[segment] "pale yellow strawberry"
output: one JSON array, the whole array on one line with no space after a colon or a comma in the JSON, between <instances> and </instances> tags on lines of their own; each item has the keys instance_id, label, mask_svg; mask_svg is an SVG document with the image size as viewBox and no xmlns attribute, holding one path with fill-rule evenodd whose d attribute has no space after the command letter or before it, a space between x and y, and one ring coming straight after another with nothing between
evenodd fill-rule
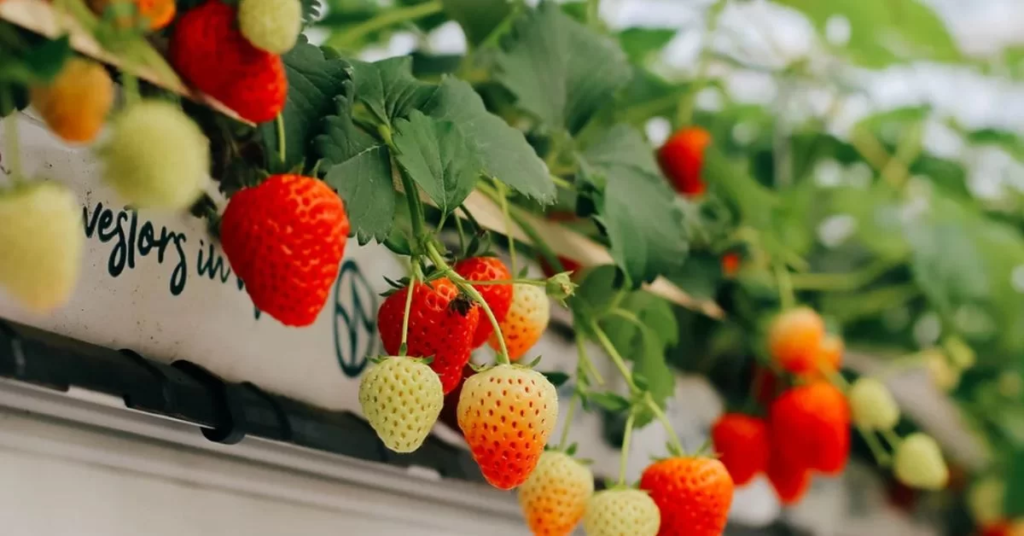
<instances>
[{"instance_id":1,"label":"pale yellow strawberry","mask_svg":"<svg viewBox=\"0 0 1024 536\"><path fill-rule=\"evenodd\" d=\"M241 0L239 4L238 13L239 28L243 36L255 47L274 54L283 54L289 51L295 45L301 30L302 20L302 9L299 0Z\"/></svg>"},{"instance_id":2,"label":"pale yellow strawberry","mask_svg":"<svg viewBox=\"0 0 1024 536\"><path fill-rule=\"evenodd\" d=\"M634 489L611 489L594 494L588 503L584 521L584 527L588 536L658 536L660 524L660 513L654 500L645 492Z\"/></svg>"},{"instance_id":3,"label":"pale yellow strawberry","mask_svg":"<svg viewBox=\"0 0 1024 536\"><path fill-rule=\"evenodd\" d=\"M940 448L933 438L923 433L914 433L904 439L897 448L894 457L893 467L896 478L905 485L915 488L929 490L940 490L946 486L949 476L948 468L942 456Z\"/></svg>"},{"instance_id":4,"label":"pale yellow strawberry","mask_svg":"<svg viewBox=\"0 0 1024 536\"><path fill-rule=\"evenodd\" d=\"M854 383L848 395L852 417L857 424L866 430L883 430L893 428L900 419L900 410L891 393L884 383L874 378L862 377Z\"/></svg>"},{"instance_id":5,"label":"pale yellow strawberry","mask_svg":"<svg viewBox=\"0 0 1024 536\"><path fill-rule=\"evenodd\" d=\"M518 499L528 525L535 536L565 536L571 534L585 514L587 502L594 491L594 478L590 469L563 452L547 451L541 457L533 473L518 489Z\"/></svg>"},{"instance_id":6,"label":"pale yellow strawberry","mask_svg":"<svg viewBox=\"0 0 1024 536\"><path fill-rule=\"evenodd\" d=\"M501 331L511 360L517 360L527 353L541 338L548 325L550 318L550 301L544 288L527 284L514 284L513 289L512 302L504 320L500 322ZM501 348L496 334L492 333L489 342L490 346L496 350Z\"/></svg>"},{"instance_id":7,"label":"pale yellow strawberry","mask_svg":"<svg viewBox=\"0 0 1024 536\"><path fill-rule=\"evenodd\" d=\"M387 447L395 452L406 453L414 451L420 447L437 420L444 402L444 397L440 380L435 372L422 360L405 357L386 357L374 366L365 374L360 383L359 398L365 417Z\"/></svg>"},{"instance_id":8,"label":"pale yellow strawberry","mask_svg":"<svg viewBox=\"0 0 1024 536\"><path fill-rule=\"evenodd\" d=\"M79 276L84 240L80 207L73 193L61 185L47 182L36 182L0 194L0 285L27 308L35 312L46 313L65 304L71 297Z\"/></svg>"}]
</instances>

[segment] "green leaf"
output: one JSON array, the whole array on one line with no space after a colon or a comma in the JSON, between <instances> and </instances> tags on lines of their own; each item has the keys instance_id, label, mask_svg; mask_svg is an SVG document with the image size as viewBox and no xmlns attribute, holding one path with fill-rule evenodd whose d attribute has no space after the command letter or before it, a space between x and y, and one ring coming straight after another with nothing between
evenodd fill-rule
<instances>
[{"instance_id":1,"label":"green leaf","mask_svg":"<svg viewBox=\"0 0 1024 536\"><path fill-rule=\"evenodd\" d=\"M319 19L322 11L322 5L320 0L300 0L302 7L302 15L304 23L308 25L313 23Z\"/></svg>"},{"instance_id":2,"label":"green leaf","mask_svg":"<svg viewBox=\"0 0 1024 536\"><path fill-rule=\"evenodd\" d=\"M926 4L918 0L833 0L826 2L818 0L775 0L780 4L791 7L805 14L823 36L829 21L836 17L845 17L849 24L850 34L846 49L851 60L866 67L881 68L901 61L914 60L930 60L944 62L957 62L963 60L955 41L942 19Z\"/></svg>"},{"instance_id":3,"label":"green leaf","mask_svg":"<svg viewBox=\"0 0 1024 536\"><path fill-rule=\"evenodd\" d=\"M591 392L585 394L587 400L610 412L616 413L626 411L630 408L630 401L624 397L615 393L609 392Z\"/></svg>"},{"instance_id":4,"label":"green leaf","mask_svg":"<svg viewBox=\"0 0 1024 536\"><path fill-rule=\"evenodd\" d=\"M667 44L678 34L678 29L646 28L626 28L618 34L619 43L631 62L635 64L643 64L652 54L662 51Z\"/></svg>"},{"instance_id":5,"label":"green leaf","mask_svg":"<svg viewBox=\"0 0 1024 536\"><path fill-rule=\"evenodd\" d=\"M603 265L585 270L584 277L576 291L569 301L573 311L590 320L598 321L612 309L620 298L623 282L618 269L613 265Z\"/></svg>"},{"instance_id":6,"label":"green leaf","mask_svg":"<svg viewBox=\"0 0 1024 536\"><path fill-rule=\"evenodd\" d=\"M352 121L350 97L353 82L347 81L343 86L347 89L336 100L337 114L324 119L324 134L315 139L314 144L318 154L322 157L320 169L324 171L326 182L337 190L345 203L352 230L360 244L365 244L371 239L382 242L388 239L395 217L396 205L389 151L383 144L357 127Z\"/></svg>"},{"instance_id":7,"label":"green leaf","mask_svg":"<svg viewBox=\"0 0 1024 536\"><path fill-rule=\"evenodd\" d=\"M356 95L383 123L391 125L396 119L406 117L413 109L420 109L437 88L421 82L411 75L412 60L407 56L385 59L375 63L369 63L358 61L353 62L353 78L356 84Z\"/></svg>"},{"instance_id":8,"label":"green leaf","mask_svg":"<svg viewBox=\"0 0 1024 536\"><path fill-rule=\"evenodd\" d=\"M606 106L615 92L630 80L631 68L623 52L616 43L565 15L554 2L543 2L536 10L526 13L515 26L514 35L497 59L498 71L495 78L514 94L520 107L535 116L550 128L565 128L574 133L581 129L599 109Z\"/></svg>"},{"instance_id":9,"label":"green leaf","mask_svg":"<svg viewBox=\"0 0 1024 536\"><path fill-rule=\"evenodd\" d=\"M1006 490L1004 498L1003 510L1006 517L1012 519L1018 518L1024 515L1024 449L1019 449L1012 454L1009 466L1009 471L1006 481Z\"/></svg>"},{"instance_id":10,"label":"green leaf","mask_svg":"<svg viewBox=\"0 0 1024 536\"><path fill-rule=\"evenodd\" d=\"M1003 130L993 129L989 128L970 132L966 134L966 141L971 144L976 145L984 145L995 146L1005 151L1019 161L1024 162L1024 141L1015 133Z\"/></svg>"},{"instance_id":11,"label":"green leaf","mask_svg":"<svg viewBox=\"0 0 1024 536\"><path fill-rule=\"evenodd\" d=\"M541 372L550 383L557 388L563 385L570 379L570 375L564 372L556 371L552 371L550 372Z\"/></svg>"},{"instance_id":12,"label":"green leaf","mask_svg":"<svg viewBox=\"0 0 1024 536\"><path fill-rule=\"evenodd\" d=\"M673 395L675 384L675 376L666 361L666 349L658 333L650 327L644 326L640 331L640 352L635 354L633 371L635 375L645 378L647 384L646 389L660 407L664 407L668 398ZM639 414L636 425L640 427L645 426L653 419L653 415L648 416L644 412Z\"/></svg>"},{"instance_id":13,"label":"green leaf","mask_svg":"<svg viewBox=\"0 0 1024 536\"><path fill-rule=\"evenodd\" d=\"M494 31L512 11L512 6L508 0L441 0L444 8L449 17L457 22L462 26L468 42L472 45L478 45Z\"/></svg>"},{"instance_id":14,"label":"green leaf","mask_svg":"<svg viewBox=\"0 0 1024 536\"><path fill-rule=\"evenodd\" d=\"M397 131L394 137L394 143L397 150L396 158L408 174L430 197L444 213L451 213L461 204L473 189L477 179L481 174L482 164L464 136L453 123L429 117L418 111L413 111L408 120L400 119L396 122Z\"/></svg>"},{"instance_id":15,"label":"green leaf","mask_svg":"<svg viewBox=\"0 0 1024 536\"><path fill-rule=\"evenodd\" d=\"M487 111L480 97L467 82L447 77L421 109L429 116L454 123L473 148L483 165L484 174L499 180L518 192L543 204L554 203L556 191L544 164L538 157L521 132L511 127L503 120Z\"/></svg>"},{"instance_id":16,"label":"green leaf","mask_svg":"<svg viewBox=\"0 0 1024 536\"><path fill-rule=\"evenodd\" d=\"M318 156L313 150L313 139L322 133L324 125L323 118L335 111L334 97L344 92L344 85L350 76L350 65L345 61L334 57L332 53L310 44L303 35L292 50L282 56L288 81L288 96L281 118L284 124L285 144L285 157L282 163L279 154L279 143L275 121L260 124L257 131L264 142L265 153L272 171L284 171L304 165L312 167Z\"/></svg>"},{"instance_id":17,"label":"green leaf","mask_svg":"<svg viewBox=\"0 0 1024 536\"><path fill-rule=\"evenodd\" d=\"M658 171L652 155L653 151L633 128L618 125L608 131L603 138L587 149L582 156L584 167L588 169L588 175L595 175L604 179L604 191L599 220L603 225L611 245L610 253L618 266L623 269L632 285L653 281L657 276L678 271L685 261L688 246L683 229L683 215L675 203L676 195Z\"/></svg>"}]
</instances>

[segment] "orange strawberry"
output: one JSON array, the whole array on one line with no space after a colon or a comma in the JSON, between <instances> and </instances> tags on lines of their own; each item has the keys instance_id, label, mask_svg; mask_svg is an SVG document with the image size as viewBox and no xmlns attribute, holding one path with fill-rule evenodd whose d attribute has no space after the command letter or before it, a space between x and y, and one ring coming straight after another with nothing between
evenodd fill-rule
<instances>
[{"instance_id":1,"label":"orange strawberry","mask_svg":"<svg viewBox=\"0 0 1024 536\"><path fill-rule=\"evenodd\" d=\"M842 472L849 457L851 412L843 394L831 384L821 382L793 388L776 399L771 408L771 432L773 445L787 462L833 475Z\"/></svg>"},{"instance_id":2,"label":"orange strawberry","mask_svg":"<svg viewBox=\"0 0 1024 536\"><path fill-rule=\"evenodd\" d=\"M499 489L512 489L523 483L533 471L541 456L548 437L554 428L558 415L558 402L556 389L541 373L518 365L499 365L468 378L464 383L458 409L458 421L473 455L487 481Z\"/></svg>"},{"instance_id":3,"label":"orange strawberry","mask_svg":"<svg viewBox=\"0 0 1024 536\"><path fill-rule=\"evenodd\" d=\"M542 336L548 325L550 317L550 302L544 288L532 285L518 283L513 285L512 302L505 319L499 323L509 355L510 359L517 360L532 348ZM500 345L497 339L497 334L492 333L489 342L490 346L496 350L500 350Z\"/></svg>"},{"instance_id":4,"label":"orange strawberry","mask_svg":"<svg viewBox=\"0 0 1024 536\"><path fill-rule=\"evenodd\" d=\"M647 468L641 477L640 488L648 491L660 510L661 520L659 536L719 536L724 530L733 496L734 484L724 465L717 459L698 457L677 457L658 461Z\"/></svg>"},{"instance_id":5,"label":"orange strawberry","mask_svg":"<svg viewBox=\"0 0 1024 536\"><path fill-rule=\"evenodd\" d=\"M155 31L166 27L174 18L176 11L176 4L174 0L89 0L89 6L96 14L104 15L109 8L115 12L114 24L121 28L134 28L143 27L151 31Z\"/></svg>"},{"instance_id":6,"label":"orange strawberry","mask_svg":"<svg viewBox=\"0 0 1024 536\"><path fill-rule=\"evenodd\" d=\"M191 85L222 103L245 119L257 123L273 120L284 107L288 87L283 62L279 56L256 48L239 32L236 8L218 0L208 0L201 5L190 10L180 17L174 26L170 44L170 60L179 74Z\"/></svg>"},{"instance_id":7,"label":"orange strawberry","mask_svg":"<svg viewBox=\"0 0 1024 536\"><path fill-rule=\"evenodd\" d=\"M470 281L483 281L512 280L512 275L500 259L493 257L475 257L460 261L452 268L460 275ZM506 317L512 302L513 288L512 284L501 284L497 285L473 285L480 294L491 310L498 322L502 322ZM477 348L486 342L494 330L489 320L485 318L479 323L473 338L472 347Z\"/></svg>"},{"instance_id":8,"label":"orange strawberry","mask_svg":"<svg viewBox=\"0 0 1024 536\"><path fill-rule=\"evenodd\" d=\"M706 186L702 178L702 170L705 150L711 142L711 135L705 130L698 127L689 127L677 131L658 151L659 164L677 192L687 196L697 196L704 193Z\"/></svg>"},{"instance_id":9,"label":"orange strawberry","mask_svg":"<svg viewBox=\"0 0 1024 536\"><path fill-rule=\"evenodd\" d=\"M535 536L565 536L570 535L585 514L587 503L594 490L594 478L589 468L564 453L555 451L548 451L543 453L535 470L519 488L518 498L528 525Z\"/></svg>"},{"instance_id":10,"label":"orange strawberry","mask_svg":"<svg viewBox=\"0 0 1024 536\"><path fill-rule=\"evenodd\" d=\"M713 426L711 432L715 450L720 456L721 461L727 469L735 485L740 486L745 485L758 474L766 470L769 454L769 433L767 425L764 420L738 413L729 413L722 416Z\"/></svg>"},{"instance_id":11,"label":"orange strawberry","mask_svg":"<svg viewBox=\"0 0 1024 536\"><path fill-rule=\"evenodd\" d=\"M221 243L231 266L242 281L255 306L288 326L305 326L313 323L324 306L337 275L348 237L349 223L343 202L337 194L321 181L298 175L274 175L255 187L243 189L232 196L221 220Z\"/></svg>"},{"instance_id":12,"label":"orange strawberry","mask_svg":"<svg viewBox=\"0 0 1024 536\"><path fill-rule=\"evenodd\" d=\"M462 371L469 361L472 348L470 343L480 320L480 309L459 292L458 288L448 278L438 278L427 283L415 283L408 322L407 355L417 357L433 357L430 367L439 375L446 394L454 390L462 379ZM385 351L396 356L400 351L403 321L409 289L405 287L388 296L382 304L378 312L378 326Z\"/></svg>"},{"instance_id":13,"label":"orange strawberry","mask_svg":"<svg viewBox=\"0 0 1024 536\"><path fill-rule=\"evenodd\" d=\"M96 137L105 122L114 100L114 85L106 70L99 64L92 61L76 57L68 60L55 78L45 85L33 87L31 91L31 102L51 130L65 141L83 143L91 141Z\"/></svg>"},{"instance_id":14,"label":"orange strawberry","mask_svg":"<svg viewBox=\"0 0 1024 536\"><path fill-rule=\"evenodd\" d=\"M828 377L828 373L836 372L840 369L845 348L844 342L840 337L830 334L825 334L821 341L821 344L815 360L815 369L805 372L799 375L806 381L827 381Z\"/></svg>"},{"instance_id":15,"label":"orange strawberry","mask_svg":"<svg viewBox=\"0 0 1024 536\"><path fill-rule=\"evenodd\" d=\"M824 323L819 315L810 308L800 307L782 313L776 317L769 330L768 343L770 354L777 364L784 369L797 374L815 372L817 368L817 360L825 333Z\"/></svg>"},{"instance_id":16,"label":"orange strawberry","mask_svg":"<svg viewBox=\"0 0 1024 536\"><path fill-rule=\"evenodd\" d=\"M776 493L782 505L793 505L800 501L809 489L811 482L811 471L798 463L792 463L787 457L782 456L778 448L773 445L767 468L766 474Z\"/></svg>"}]
</instances>

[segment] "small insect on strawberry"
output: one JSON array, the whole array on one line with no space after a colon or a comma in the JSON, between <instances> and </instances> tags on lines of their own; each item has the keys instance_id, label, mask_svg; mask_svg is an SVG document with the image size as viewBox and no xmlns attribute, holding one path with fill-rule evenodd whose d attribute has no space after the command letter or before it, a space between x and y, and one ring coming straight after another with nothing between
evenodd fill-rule
<instances>
[{"instance_id":1,"label":"small insect on strawberry","mask_svg":"<svg viewBox=\"0 0 1024 536\"><path fill-rule=\"evenodd\" d=\"M498 365L466 379L458 407L458 421L473 455L487 481L499 489L512 489L522 484L535 469L558 417L558 399L555 387L540 373L520 365Z\"/></svg>"},{"instance_id":2,"label":"small insect on strawberry","mask_svg":"<svg viewBox=\"0 0 1024 536\"><path fill-rule=\"evenodd\" d=\"M421 446L437 420L443 404L442 384L436 374L421 360L402 357L386 357L372 367L362 378L359 391L359 398L363 412L371 426L389 449L401 453L413 452Z\"/></svg>"},{"instance_id":3,"label":"small insect on strawberry","mask_svg":"<svg viewBox=\"0 0 1024 536\"><path fill-rule=\"evenodd\" d=\"M512 275L507 266L499 259L495 257L474 257L457 262L453 268L457 273L470 282L477 281L493 281L512 280ZM513 301L513 284L508 284L473 285L490 309L499 323L505 320ZM493 327L487 319L483 319L478 325L473 337L472 348L477 348L485 343L493 332Z\"/></svg>"},{"instance_id":4,"label":"small insect on strawberry","mask_svg":"<svg viewBox=\"0 0 1024 536\"><path fill-rule=\"evenodd\" d=\"M464 367L468 364L472 349L472 338L480 321L480 308L469 301L448 278L439 278L426 283L417 282L412 288L412 296L409 311L407 341L407 354L416 357L432 357L431 368L439 375L445 394L450 393L460 384ZM378 328L385 351L396 356L401 348L403 323L409 287L405 287L389 295L382 304L378 312Z\"/></svg>"},{"instance_id":5,"label":"small insect on strawberry","mask_svg":"<svg viewBox=\"0 0 1024 536\"><path fill-rule=\"evenodd\" d=\"M255 306L288 326L307 326L314 322L325 304L338 273L348 237L349 223L343 202L333 190L317 179L296 175L274 175L255 187L243 189L232 196L221 220L221 243L232 268L242 281Z\"/></svg>"},{"instance_id":6,"label":"small insect on strawberry","mask_svg":"<svg viewBox=\"0 0 1024 536\"><path fill-rule=\"evenodd\" d=\"M519 487L518 498L528 525L535 536L567 536L571 534L585 514L587 503L594 490L594 478L590 469L563 452L547 451L542 454L536 468L526 481Z\"/></svg>"},{"instance_id":7,"label":"small insect on strawberry","mask_svg":"<svg viewBox=\"0 0 1024 536\"><path fill-rule=\"evenodd\" d=\"M641 477L640 488L647 491L659 508L661 520L658 536L719 536L724 530L733 496L734 484L726 468L719 460L701 457L675 457L656 462L646 469Z\"/></svg>"},{"instance_id":8,"label":"small insect on strawberry","mask_svg":"<svg viewBox=\"0 0 1024 536\"><path fill-rule=\"evenodd\" d=\"M584 528L588 536L658 536L661 522L659 508L653 499L643 490L614 488L594 494L588 503L584 521Z\"/></svg>"}]
</instances>

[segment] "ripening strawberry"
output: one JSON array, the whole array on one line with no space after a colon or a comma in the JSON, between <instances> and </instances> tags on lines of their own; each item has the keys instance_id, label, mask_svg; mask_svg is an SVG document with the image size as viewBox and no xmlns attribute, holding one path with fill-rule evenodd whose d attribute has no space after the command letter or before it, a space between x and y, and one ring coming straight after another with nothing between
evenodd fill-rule
<instances>
[{"instance_id":1,"label":"ripening strawberry","mask_svg":"<svg viewBox=\"0 0 1024 536\"><path fill-rule=\"evenodd\" d=\"M868 377L861 377L851 387L848 398L853 419L861 428L867 431L892 429L898 422L900 417L900 410L891 393L884 383L876 379Z\"/></svg>"},{"instance_id":2,"label":"ripening strawberry","mask_svg":"<svg viewBox=\"0 0 1024 536\"><path fill-rule=\"evenodd\" d=\"M658 536L661 521L658 506L646 492L640 490L616 488L599 492L593 495L588 503L584 520L584 526L587 536Z\"/></svg>"},{"instance_id":3,"label":"ripening strawberry","mask_svg":"<svg viewBox=\"0 0 1024 536\"><path fill-rule=\"evenodd\" d=\"M255 306L288 326L306 326L313 323L323 308L339 270L349 232L349 223L343 202L337 194L321 181L304 176L287 174L271 176L258 186L244 189L232 195L221 220L221 244L231 266L242 281Z\"/></svg>"},{"instance_id":4,"label":"ripening strawberry","mask_svg":"<svg viewBox=\"0 0 1024 536\"><path fill-rule=\"evenodd\" d=\"M576 281L583 267L580 263L566 257L558 256L558 260L562 267L567 272L571 272L571 278ZM549 278L554 276L559 272L541 255L538 259L540 267L545 276Z\"/></svg>"},{"instance_id":5,"label":"ripening strawberry","mask_svg":"<svg viewBox=\"0 0 1024 536\"><path fill-rule=\"evenodd\" d=\"M935 491L944 489L949 480L949 470L942 456L940 448L933 438L923 433L914 433L902 440L896 449L893 459L893 467L896 478L906 485L914 488Z\"/></svg>"},{"instance_id":6,"label":"ripening strawberry","mask_svg":"<svg viewBox=\"0 0 1024 536\"><path fill-rule=\"evenodd\" d=\"M192 86L219 101L248 121L259 123L274 119L283 108L287 94L287 81L283 64L279 56L257 48L244 37L238 29L236 9L220 0L207 0L203 4L188 11L176 21L170 41L170 59L177 72Z\"/></svg>"},{"instance_id":7,"label":"ripening strawberry","mask_svg":"<svg viewBox=\"0 0 1024 536\"><path fill-rule=\"evenodd\" d=\"M114 100L114 85L105 68L99 64L90 60L75 57L66 61L57 76L47 84L33 87L30 94L32 104L53 133L67 142L86 143L95 139L105 122Z\"/></svg>"},{"instance_id":8,"label":"ripening strawberry","mask_svg":"<svg viewBox=\"0 0 1024 536\"><path fill-rule=\"evenodd\" d=\"M97 152L104 167L103 179L127 202L134 207L179 210L187 208L202 194L204 186L209 182L210 155L209 142L200 129L184 112L170 102L155 100L145 100L129 106L115 116L111 124L110 135Z\"/></svg>"},{"instance_id":9,"label":"ripening strawberry","mask_svg":"<svg viewBox=\"0 0 1024 536\"><path fill-rule=\"evenodd\" d=\"M556 388L541 374L531 369L516 365L498 365L466 379L458 407L458 421L473 455L487 481L499 489L512 489L522 484L535 469L558 417L558 402Z\"/></svg>"},{"instance_id":10,"label":"ripening strawberry","mask_svg":"<svg viewBox=\"0 0 1024 536\"><path fill-rule=\"evenodd\" d=\"M826 333L822 339L815 361L814 369L799 374L806 381L828 381L828 375L837 371L841 368L843 354L845 350L845 345L842 339L835 335Z\"/></svg>"},{"instance_id":11,"label":"ripening strawberry","mask_svg":"<svg viewBox=\"0 0 1024 536\"><path fill-rule=\"evenodd\" d=\"M433 357L430 367L439 375L445 394L450 393L460 384L464 367L469 363L472 337L482 316L479 307L469 301L448 278L439 278L426 283L415 283L408 322L407 355L417 357ZM409 289L405 287L389 295L382 304L378 312L378 327L385 351L396 356L401 348L402 329Z\"/></svg>"},{"instance_id":12,"label":"ripening strawberry","mask_svg":"<svg viewBox=\"0 0 1024 536\"><path fill-rule=\"evenodd\" d=\"M534 471L518 489L518 499L528 525L535 536L567 536L572 533L585 514L587 503L594 491L594 478L590 469L563 452L553 451L546 451L542 455Z\"/></svg>"},{"instance_id":13,"label":"ripening strawberry","mask_svg":"<svg viewBox=\"0 0 1024 536\"><path fill-rule=\"evenodd\" d=\"M65 304L72 295L79 275L84 241L80 207L73 193L61 185L48 182L37 182L0 192L0 283L4 288L26 308L39 313L47 313Z\"/></svg>"},{"instance_id":14,"label":"ripening strawberry","mask_svg":"<svg viewBox=\"0 0 1024 536\"><path fill-rule=\"evenodd\" d=\"M850 443L850 412L846 399L840 391L831 384L821 382L793 388L787 391L775 400L770 410L771 440L774 448L790 463L832 475L842 472L849 457Z\"/></svg>"},{"instance_id":15,"label":"ripening strawberry","mask_svg":"<svg viewBox=\"0 0 1024 536\"><path fill-rule=\"evenodd\" d=\"M810 373L818 371L818 357L825 334L824 322L816 312L806 306L780 313L772 323L768 336L769 351L774 361L782 368L796 374Z\"/></svg>"},{"instance_id":16,"label":"ripening strawberry","mask_svg":"<svg viewBox=\"0 0 1024 536\"><path fill-rule=\"evenodd\" d=\"M715 451L726 468L736 486L745 485L758 474L766 471L770 448L770 439L768 427L764 420L739 413L727 413L718 419L712 428L711 433Z\"/></svg>"},{"instance_id":17,"label":"ripening strawberry","mask_svg":"<svg viewBox=\"0 0 1024 536\"><path fill-rule=\"evenodd\" d=\"M644 470L640 483L640 488L647 491L659 508L661 520L658 536L719 536L724 530L733 496L734 483L724 465L719 460L701 457L675 457L656 462Z\"/></svg>"},{"instance_id":18,"label":"ripening strawberry","mask_svg":"<svg viewBox=\"0 0 1024 536\"><path fill-rule=\"evenodd\" d=\"M658 151L658 160L662 170L669 179L677 192L689 197L698 196L704 193L706 185L702 177L702 170L705 150L711 142L711 135L705 130L698 127L688 127L674 133Z\"/></svg>"},{"instance_id":19,"label":"ripening strawberry","mask_svg":"<svg viewBox=\"0 0 1024 536\"><path fill-rule=\"evenodd\" d=\"M172 0L89 0L89 7L96 13L102 16L106 15L108 10L113 12L114 17L113 22L118 28L141 28L154 31L164 28L173 20L176 12L176 2Z\"/></svg>"},{"instance_id":20,"label":"ripening strawberry","mask_svg":"<svg viewBox=\"0 0 1024 536\"><path fill-rule=\"evenodd\" d=\"M513 287L511 304L505 319L499 323L510 360L517 360L529 351L540 339L548 325L550 317L550 302L544 288L533 285L516 283ZM496 350L501 349L496 334L492 333L489 340L490 346Z\"/></svg>"},{"instance_id":21,"label":"ripening strawberry","mask_svg":"<svg viewBox=\"0 0 1024 536\"><path fill-rule=\"evenodd\" d=\"M495 257L474 257L457 262L452 269L468 281L493 281L512 280L512 275L506 265L499 259ZM513 284L499 284L495 285L473 285L487 304L499 323L505 320L512 302L513 290ZM472 346L476 349L485 343L494 330L488 319L484 316L479 323L473 337Z\"/></svg>"},{"instance_id":22,"label":"ripening strawberry","mask_svg":"<svg viewBox=\"0 0 1024 536\"><path fill-rule=\"evenodd\" d=\"M386 357L370 369L363 377L360 383L359 398L363 413L384 444L391 450L401 453L413 452L421 446L437 420L442 407L444 396L439 378L422 360L399 357Z\"/></svg>"},{"instance_id":23,"label":"ripening strawberry","mask_svg":"<svg viewBox=\"0 0 1024 536\"><path fill-rule=\"evenodd\" d=\"M781 504L785 506L796 504L802 499L809 489L811 484L811 471L798 461L794 461L780 454L777 446L773 446L767 467L766 474Z\"/></svg>"},{"instance_id":24,"label":"ripening strawberry","mask_svg":"<svg viewBox=\"0 0 1024 536\"><path fill-rule=\"evenodd\" d=\"M240 0L238 11L238 19L240 31L245 38L257 48L275 54L284 54L293 48L301 31L302 21L302 8L299 0Z\"/></svg>"}]
</instances>

